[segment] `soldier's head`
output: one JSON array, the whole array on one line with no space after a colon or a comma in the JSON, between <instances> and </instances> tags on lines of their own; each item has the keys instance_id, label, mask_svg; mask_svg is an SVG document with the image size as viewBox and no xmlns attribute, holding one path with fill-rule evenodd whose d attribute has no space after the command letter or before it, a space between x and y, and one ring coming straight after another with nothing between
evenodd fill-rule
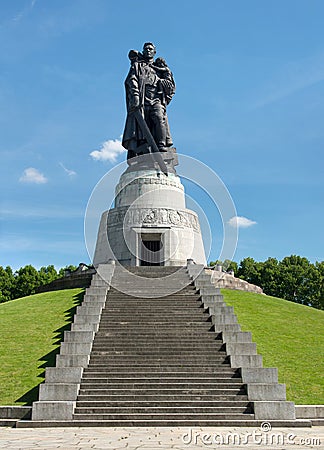
<instances>
[{"instance_id":1,"label":"soldier's head","mask_svg":"<svg viewBox=\"0 0 324 450\"><path fill-rule=\"evenodd\" d=\"M150 42L146 42L143 46L143 55L145 59L149 60L153 60L156 53L156 49L154 44Z\"/></svg>"}]
</instances>

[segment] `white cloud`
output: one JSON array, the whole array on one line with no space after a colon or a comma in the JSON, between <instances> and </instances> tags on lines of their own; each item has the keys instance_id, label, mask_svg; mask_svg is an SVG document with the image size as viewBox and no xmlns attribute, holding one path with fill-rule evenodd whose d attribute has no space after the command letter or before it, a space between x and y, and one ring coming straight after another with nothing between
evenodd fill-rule
<instances>
[{"instance_id":1,"label":"white cloud","mask_svg":"<svg viewBox=\"0 0 324 450\"><path fill-rule=\"evenodd\" d=\"M247 228L255 224L258 223L245 217L239 216L233 216L228 222L229 225L233 227L242 228Z\"/></svg>"},{"instance_id":2,"label":"white cloud","mask_svg":"<svg viewBox=\"0 0 324 450\"><path fill-rule=\"evenodd\" d=\"M115 162L120 154L121 154L127 151L122 146L121 140L117 139L113 140L108 140L104 142L103 143L100 149L101 150L95 150L90 153L90 155L94 160L103 161Z\"/></svg>"},{"instance_id":3,"label":"white cloud","mask_svg":"<svg viewBox=\"0 0 324 450\"><path fill-rule=\"evenodd\" d=\"M19 179L20 182L27 183L42 184L47 183L48 179L41 173L36 169L31 167L24 170L23 174Z\"/></svg>"},{"instance_id":4,"label":"white cloud","mask_svg":"<svg viewBox=\"0 0 324 450\"><path fill-rule=\"evenodd\" d=\"M68 176L72 177L76 175L76 172L72 170L68 169L64 166L62 162L59 163L59 164L68 175Z\"/></svg>"}]
</instances>

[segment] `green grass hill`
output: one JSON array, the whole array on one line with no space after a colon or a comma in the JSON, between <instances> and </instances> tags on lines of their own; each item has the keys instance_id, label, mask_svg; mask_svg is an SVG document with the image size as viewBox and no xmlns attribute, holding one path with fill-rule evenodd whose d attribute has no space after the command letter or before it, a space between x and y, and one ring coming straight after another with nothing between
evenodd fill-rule
<instances>
[{"instance_id":1,"label":"green grass hill","mask_svg":"<svg viewBox=\"0 0 324 450\"><path fill-rule=\"evenodd\" d=\"M323 372L324 374L323 359L323 326L324 312L276 298L238 291L222 290L227 305L233 305L243 330L252 332L253 341L257 343L258 351L263 357L264 367L279 367L279 381L287 384L287 398L298 404L324 404ZM68 330L77 305L82 301L83 289L72 289L38 294L0 304L0 405L29 404L38 398L38 384L44 380L45 367L55 365L55 359L64 330Z\"/></svg>"},{"instance_id":2,"label":"green grass hill","mask_svg":"<svg viewBox=\"0 0 324 450\"><path fill-rule=\"evenodd\" d=\"M77 305L82 301L84 289L71 289L37 294L0 304L0 405L29 404L38 398L38 384L44 381L45 367L55 365L55 357L58 352L59 344L63 337L64 330L68 330Z\"/></svg>"},{"instance_id":3,"label":"green grass hill","mask_svg":"<svg viewBox=\"0 0 324 450\"><path fill-rule=\"evenodd\" d=\"M257 343L258 353L262 355L264 367L277 367L279 372L279 383L286 383L287 399L298 404L324 404L324 311L319 310L270 296L224 289L222 293L227 304L233 307L243 331L251 331L253 341Z\"/></svg>"}]
</instances>

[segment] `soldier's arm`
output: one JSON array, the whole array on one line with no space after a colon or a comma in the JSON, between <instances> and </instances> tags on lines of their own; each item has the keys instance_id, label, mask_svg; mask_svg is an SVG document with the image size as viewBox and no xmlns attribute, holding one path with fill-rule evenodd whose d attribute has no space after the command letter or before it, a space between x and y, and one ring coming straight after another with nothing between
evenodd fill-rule
<instances>
[{"instance_id":1,"label":"soldier's arm","mask_svg":"<svg viewBox=\"0 0 324 450\"><path fill-rule=\"evenodd\" d=\"M130 107L133 108L139 106L139 85L137 73L136 68L136 64L135 64L131 66L131 67L125 83L127 86L128 93L129 97Z\"/></svg>"}]
</instances>

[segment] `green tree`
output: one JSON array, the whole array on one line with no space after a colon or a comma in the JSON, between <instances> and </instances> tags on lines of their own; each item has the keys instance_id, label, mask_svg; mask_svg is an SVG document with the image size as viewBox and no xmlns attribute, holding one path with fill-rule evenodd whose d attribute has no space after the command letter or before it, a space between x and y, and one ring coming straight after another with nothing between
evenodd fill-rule
<instances>
[{"instance_id":1,"label":"green tree","mask_svg":"<svg viewBox=\"0 0 324 450\"><path fill-rule=\"evenodd\" d=\"M210 261L208 264L209 267L214 267L219 264L223 265L222 264L222 261L218 260L214 261Z\"/></svg>"},{"instance_id":2,"label":"green tree","mask_svg":"<svg viewBox=\"0 0 324 450\"><path fill-rule=\"evenodd\" d=\"M279 264L278 285L278 296L297 303L311 306L315 306L319 297L319 293L321 280L320 273L316 266L310 263L308 259L300 256L293 255L284 258Z\"/></svg>"},{"instance_id":3,"label":"green tree","mask_svg":"<svg viewBox=\"0 0 324 450\"><path fill-rule=\"evenodd\" d=\"M247 257L241 261L237 271L238 277L252 284L263 287L261 285L261 271L262 263L256 262L253 258L249 257Z\"/></svg>"},{"instance_id":4,"label":"green tree","mask_svg":"<svg viewBox=\"0 0 324 450\"><path fill-rule=\"evenodd\" d=\"M223 264L223 267L225 271L229 271L232 270L234 271L234 275L236 275L238 271L238 264L234 261L227 259L226 259Z\"/></svg>"},{"instance_id":5,"label":"green tree","mask_svg":"<svg viewBox=\"0 0 324 450\"><path fill-rule=\"evenodd\" d=\"M318 306L314 306L320 309L324 310L324 261L320 262L316 262L315 266L318 271L319 277L319 283L317 299L313 302Z\"/></svg>"},{"instance_id":6,"label":"green tree","mask_svg":"<svg viewBox=\"0 0 324 450\"><path fill-rule=\"evenodd\" d=\"M58 274L54 266L55 265L48 265L50 266L42 267L38 270L39 276L40 285L48 284L49 283L58 278Z\"/></svg>"},{"instance_id":7,"label":"green tree","mask_svg":"<svg viewBox=\"0 0 324 450\"><path fill-rule=\"evenodd\" d=\"M30 295L35 293L36 289L40 284L40 276L37 270L31 265L27 265L21 268L15 272L15 276L16 282L14 293L14 298L18 298Z\"/></svg>"},{"instance_id":8,"label":"green tree","mask_svg":"<svg viewBox=\"0 0 324 450\"><path fill-rule=\"evenodd\" d=\"M1 265L0 268L0 303L8 301L12 299L14 294L15 284L15 278L13 274L13 272L10 266L5 267L4 269Z\"/></svg>"},{"instance_id":9,"label":"green tree","mask_svg":"<svg viewBox=\"0 0 324 450\"><path fill-rule=\"evenodd\" d=\"M75 271L77 268L77 266L71 265L67 265L69 266L65 266L65 267L60 269L58 273L58 278L61 278L65 276L65 272L66 270Z\"/></svg>"},{"instance_id":10,"label":"green tree","mask_svg":"<svg viewBox=\"0 0 324 450\"><path fill-rule=\"evenodd\" d=\"M278 288L278 283L279 263L277 259L269 257L266 261L262 263L258 263L260 268L260 283L263 290L266 294L274 296L278 296L279 291Z\"/></svg>"}]
</instances>

